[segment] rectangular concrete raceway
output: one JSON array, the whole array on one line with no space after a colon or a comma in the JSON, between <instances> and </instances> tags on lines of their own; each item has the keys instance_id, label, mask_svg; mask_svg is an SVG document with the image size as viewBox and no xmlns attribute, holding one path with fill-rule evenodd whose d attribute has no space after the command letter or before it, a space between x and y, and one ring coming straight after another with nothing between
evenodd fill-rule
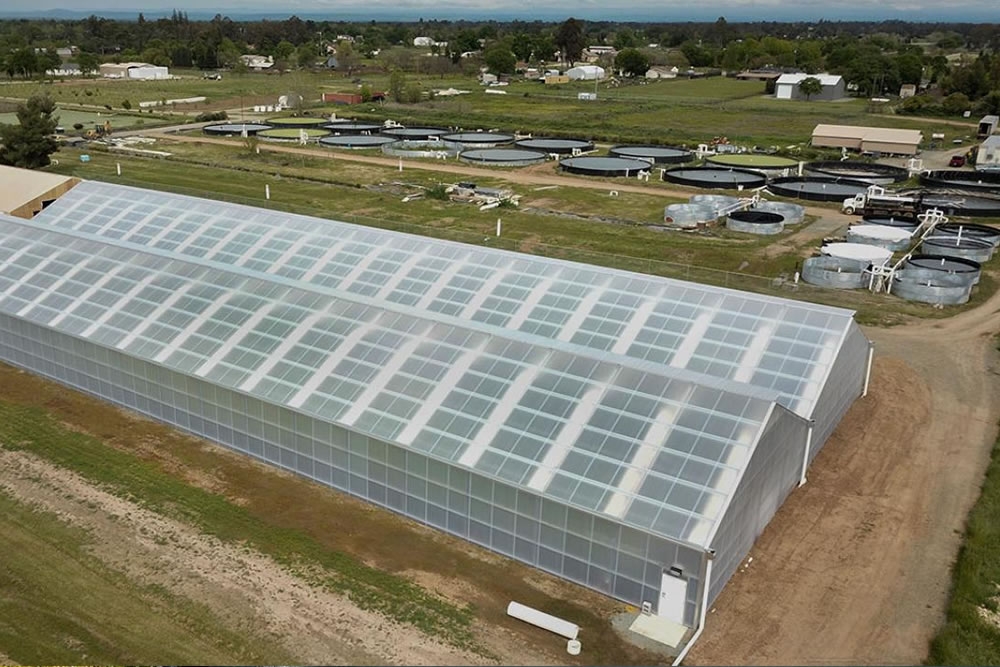
<instances>
[{"instance_id":1,"label":"rectangular concrete raceway","mask_svg":"<svg viewBox=\"0 0 1000 667\"><path fill-rule=\"evenodd\" d=\"M676 567L687 582L681 622L694 625L705 599L713 600L862 388L869 346L850 311L242 206L84 181L31 221L0 217L0 358L267 461L632 604L658 603L663 570Z\"/></svg>"}]
</instances>

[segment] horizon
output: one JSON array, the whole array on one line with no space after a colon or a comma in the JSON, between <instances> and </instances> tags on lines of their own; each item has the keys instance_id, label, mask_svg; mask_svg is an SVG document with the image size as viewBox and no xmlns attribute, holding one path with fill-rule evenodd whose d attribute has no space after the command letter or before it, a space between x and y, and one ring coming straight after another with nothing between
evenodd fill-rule
<instances>
[{"instance_id":1,"label":"horizon","mask_svg":"<svg viewBox=\"0 0 1000 667\"><path fill-rule=\"evenodd\" d=\"M135 20L141 12L147 19L169 18L174 11L185 12L191 20L209 20L218 14L236 21L257 20L284 20L294 16L304 20L408 22L444 20L495 21L558 21L573 17L588 21L635 22L712 22L721 16L731 23L760 22L813 22L900 21L914 23L995 23L996 11L982 0L967 0L958 5L926 7L917 2L898 2L874 5L854 2L840 3L833 8L829 3L811 2L783 8L774 0L728 0L709 6L690 8L657 6L648 2L633 3L628 10L610 9L586 0L565 7L563 2L550 2L548 6L532 9L530 15L503 0L489 8L480 6L476 0L467 0L462 4L449 4L447 9L437 9L438 3L421 0L401 1L388 8L375 0L375 6L362 10L314 0L310 2L295 2L295 9L271 9L252 1L236 6L207 10L200 6L189 6L190 0L181 0L168 7L133 0L127 8L80 9L48 5L69 4L72 0L32 2L30 7L17 8L22 4L30 4L25 0L9 0L0 15L3 19L79 19L93 15L114 20Z\"/></svg>"}]
</instances>

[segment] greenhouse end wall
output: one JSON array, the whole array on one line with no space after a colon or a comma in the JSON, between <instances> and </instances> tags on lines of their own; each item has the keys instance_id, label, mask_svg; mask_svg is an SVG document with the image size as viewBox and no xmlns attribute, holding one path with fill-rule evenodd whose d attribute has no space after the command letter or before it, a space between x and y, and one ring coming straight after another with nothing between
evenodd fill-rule
<instances>
[{"instance_id":1,"label":"greenhouse end wall","mask_svg":"<svg viewBox=\"0 0 1000 667\"><path fill-rule=\"evenodd\" d=\"M679 566L689 575L684 622L696 624L703 565L701 552L538 496L429 457L278 406L9 315L0 315L0 359L9 363L226 446L283 469L289 470L610 596L638 606L645 600L657 605L663 568Z\"/></svg>"}]
</instances>

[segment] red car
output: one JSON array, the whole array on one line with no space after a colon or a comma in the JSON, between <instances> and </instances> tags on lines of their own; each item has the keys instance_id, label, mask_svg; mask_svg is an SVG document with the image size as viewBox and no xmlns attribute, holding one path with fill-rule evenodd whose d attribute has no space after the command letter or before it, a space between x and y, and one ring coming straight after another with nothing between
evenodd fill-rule
<instances>
[{"instance_id":1,"label":"red car","mask_svg":"<svg viewBox=\"0 0 1000 667\"><path fill-rule=\"evenodd\" d=\"M955 155L950 159L949 166L952 167L961 167L965 166L966 162L966 157L959 155Z\"/></svg>"}]
</instances>

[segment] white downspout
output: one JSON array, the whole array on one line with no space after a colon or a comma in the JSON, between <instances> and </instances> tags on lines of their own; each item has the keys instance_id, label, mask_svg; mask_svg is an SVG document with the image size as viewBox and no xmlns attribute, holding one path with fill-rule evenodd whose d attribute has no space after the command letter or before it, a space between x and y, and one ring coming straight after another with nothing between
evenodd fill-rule
<instances>
[{"instance_id":1,"label":"white downspout","mask_svg":"<svg viewBox=\"0 0 1000 667\"><path fill-rule=\"evenodd\" d=\"M711 581L712 564L714 557L714 552L705 552L706 561L705 578L698 625L695 632L679 654L671 664L675 667L680 664L703 632L705 624L709 603L709 592Z\"/></svg>"},{"instance_id":2,"label":"white downspout","mask_svg":"<svg viewBox=\"0 0 1000 667\"><path fill-rule=\"evenodd\" d=\"M810 456L812 437L813 433L814 421L810 420L807 432L801 472L799 486L803 485L807 482L806 472L809 462L809 454Z\"/></svg>"},{"instance_id":3,"label":"white downspout","mask_svg":"<svg viewBox=\"0 0 1000 667\"><path fill-rule=\"evenodd\" d=\"M866 372L862 395L862 397L866 397L868 393L873 360L874 346L873 342L869 341L869 349Z\"/></svg>"}]
</instances>

